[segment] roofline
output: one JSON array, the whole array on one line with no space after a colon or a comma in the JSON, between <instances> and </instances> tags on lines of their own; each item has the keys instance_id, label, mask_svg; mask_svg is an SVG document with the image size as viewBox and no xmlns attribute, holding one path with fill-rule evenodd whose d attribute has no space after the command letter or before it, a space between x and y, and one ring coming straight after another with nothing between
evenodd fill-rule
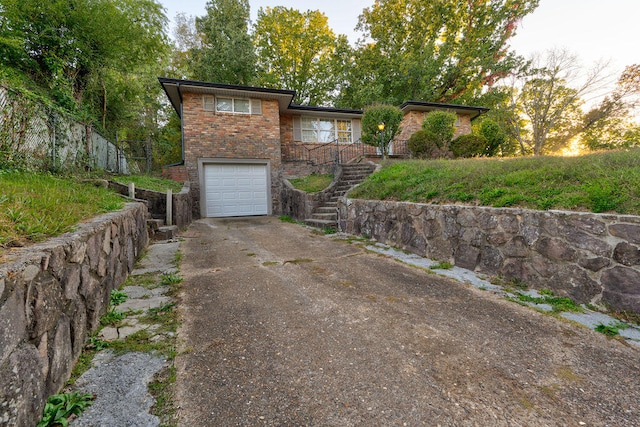
<instances>
[{"instance_id":1,"label":"roofline","mask_svg":"<svg viewBox=\"0 0 640 427\"><path fill-rule=\"evenodd\" d=\"M473 113L471 119L472 120L489 111L490 108L475 106L468 106L464 105L440 103L419 101L406 101L398 107L405 113L412 110L427 111L437 109L446 109L453 110L457 112L469 112Z\"/></svg>"},{"instance_id":2,"label":"roofline","mask_svg":"<svg viewBox=\"0 0 640 427\"><path fill-rule=\"evenodd\" d=\"M294 104L290 104L287 111L296 111L317 112L321 112L339 114L358 115L362 116L363 112L362 110L349 109L345 109L330 107L313 106Z\"/></svg>"},{"instance_id":3,"label":"roofline","mask_svg":"<svg viewBox=\"0 0 640 427\"><path fill-rule=\"evenodd\" d=\"M158 80L177 113L181 118L180 109L180 104L182 101L182 92L190 87L195 88L204 88L214 90L220 90L241 91L256 94L271 95L275 98L280 100L286 106L290 105L297 92L291 90L287 90L227 84L207 82L194 80L189 80L159 77ZM175 87L175 91L170 89Z\"/></svg>"}]
</instances>

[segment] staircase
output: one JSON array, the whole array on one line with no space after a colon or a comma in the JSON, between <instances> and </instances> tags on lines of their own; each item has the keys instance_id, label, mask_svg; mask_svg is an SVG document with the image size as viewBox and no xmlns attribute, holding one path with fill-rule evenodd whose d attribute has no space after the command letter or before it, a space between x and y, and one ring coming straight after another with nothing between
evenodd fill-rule
<instances>
[{"instance_id":1,"label":"staircase","mask_svg":"<svg viewBox=\"0 0 640 427\"><path fill-rule=\"evenodd\" d=\"M178 227L174 225L170 226L166 226L164 220L159 218L153 218L150 214L150 218L147 219L147 227L150 239L153 241L169 240L173 239L177 236L178 232Z\"/></svg>"},{"instance_id":2,"label":"staircase","mask_svg":"<svg viewBox=\"0 0 640 427\"><path fill-rule=\"evenodd\" d=\"M329 194L329 198L315 209L312 214L311 218L305 219L305 224L312 227L323 228L337 229L337 200L343 196L356 185L360 183L375 170L375 165L363 164L342 164L342 175L340 179L333 188L333 191Z\"/></svg>"}]
</instances>

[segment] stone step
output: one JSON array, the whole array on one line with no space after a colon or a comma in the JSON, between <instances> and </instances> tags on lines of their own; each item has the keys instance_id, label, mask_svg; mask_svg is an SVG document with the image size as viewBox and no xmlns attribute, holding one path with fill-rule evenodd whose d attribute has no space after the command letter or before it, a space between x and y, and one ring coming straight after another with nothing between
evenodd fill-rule
<instances>
[{"instance_id":1,"label":"stone step","mask_svg":"<svg viewBox=\"0 0 640 427\"><path fill-rule=\"evenodd\" d=\"M170 226L161 226L154 232L152 236L152 240L156 241L163 240L169 240L173 239L177 236L178 232L178 227L174 225Z\"/></svg>"},{"instance_id":2,"label":"stone step","mask_svg":"<svg viewBox=\"0 0 640 427\"><path fill-rule=\"evenodd\" d=\"M152 232L154 232L164 225L164 219L159 219L151 218L146 220L147 225L147 229Z\"/></svg>"},{"instance_id":3,"label":"stone step","mask_svg":"<svg viewBox=\"0 0 640 427\"><path fill-rule=\"evenodd\" d=\"M312 215L312 219L330 220L337 221L337 214L336 212L330 213L318 213L314 212Z\"/></svg>"},{"instance_id":4,"label":"stone step","mask_svg":"<svg viewBox=\"0 0 640 427\"><path fill-rule=\"evenodd\" d=\"M336 221L308 218L310 219L305 219L305 224L312 227L321 228L325 228L337 229L337 223Z\"/></svg>"},{"instance_id":5,"label":"stone step","mask_svg":"<svg viewBox=\"0 0 640 427\"><path fill-rule=\"evenodd\" d=\"M332 200L323 203L323 207L326 207L337 208L337 201L330 201Z\"/></svg>"},{"instance_id":6,"label":"stone step","mask_svg":"<svg viewBox=\"0 0 640 427\"><path fill-rule=\"evenodd\" d=\"M315 209L314 213L335 213L336 211L336 207L334 206L327 206L323 205Z\"/></svg>"}]
</instances>

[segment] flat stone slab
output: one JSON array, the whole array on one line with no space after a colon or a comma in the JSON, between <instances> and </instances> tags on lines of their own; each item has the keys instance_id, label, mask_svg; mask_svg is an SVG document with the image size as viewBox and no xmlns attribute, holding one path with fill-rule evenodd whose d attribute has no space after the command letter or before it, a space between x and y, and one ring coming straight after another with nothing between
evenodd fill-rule
<instances>
[{"instance_id":1,"label":"flat stone slab","mask_svg":"<svg viewBox=\"0 0 640 427\"><path fill-rule=\"evenodd\" d=\"M159 308L171 302L171 298L167 296L151 296L148 298L140 299L142 298L129 299L123 303L117 306L117 310L124 312L131 311L137 311L141 310L146 311L152 308Z\"/></svg>"},{"instance_id":2,"label":"flat stone slab","mask_svg":"<svg viewBox=\"0 0 640 427\"><path fill-rule=\"evenodd\" d=\"M166 291L167 287L160 286L153 289L149 289L145 287L141 286L133 285L135 286L127 286L123 288L123 292L125 292L129 298L127 301L134 299L146 299L150 297L162 296Z\"/></svg>"},{"instance_id":3,"label":"flat stone slab","mask_svg":"<svg viewBox=\"0 0 640 427\"><path fill-rule=\"evenodd\" d=\"M93 367L84 373L75 383L76 390L86 393L92 393L96 395L94 403L77 419L72 422L72 426L113 426L154 427L160 424L159 419L148 412L155 402L147 390L147 385L156 373L162 369L165 363L163 358L144 353L129 353L116 357L110 351L106 350L96 354L93 360Z\"/></svg>"},{"instance_id":4,"label":"flat stone slab","mask_svg":"<svg viewBox=\"0 0 640 427\"><path fill-rule=\"evenodd\" d=\"M158 273L173 272L177 271L175 264L175 257L180 245L180 241L173 241L158 242L148 247L147 254L140 260L131 274L134 275L139 275L149 273Z\"/></svg>"}]
</instances>

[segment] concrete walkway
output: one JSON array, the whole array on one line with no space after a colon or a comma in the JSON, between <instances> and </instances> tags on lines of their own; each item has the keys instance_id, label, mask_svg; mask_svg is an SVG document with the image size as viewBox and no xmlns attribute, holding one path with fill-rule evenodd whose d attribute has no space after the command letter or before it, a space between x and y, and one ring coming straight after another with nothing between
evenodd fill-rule
<instances>
[{"instance_id":1,"label":"concrete walkway","mask_svg":"<svg viewBox=\"0 0 640 427\"><path fill-rule=\"evenodd\" d=\"M490 293L365 250L356 242L349 244L273 218L197 220L183 236L181 273L183 277L181 347L177 360L177 402L180 425L317 425L328 426L371 425L447 425L562 426L594 425L624 426L637 425L640 418L640 352L637 347L604 336L573 323L533 311Z\"/></svg>"}]
</instances>

